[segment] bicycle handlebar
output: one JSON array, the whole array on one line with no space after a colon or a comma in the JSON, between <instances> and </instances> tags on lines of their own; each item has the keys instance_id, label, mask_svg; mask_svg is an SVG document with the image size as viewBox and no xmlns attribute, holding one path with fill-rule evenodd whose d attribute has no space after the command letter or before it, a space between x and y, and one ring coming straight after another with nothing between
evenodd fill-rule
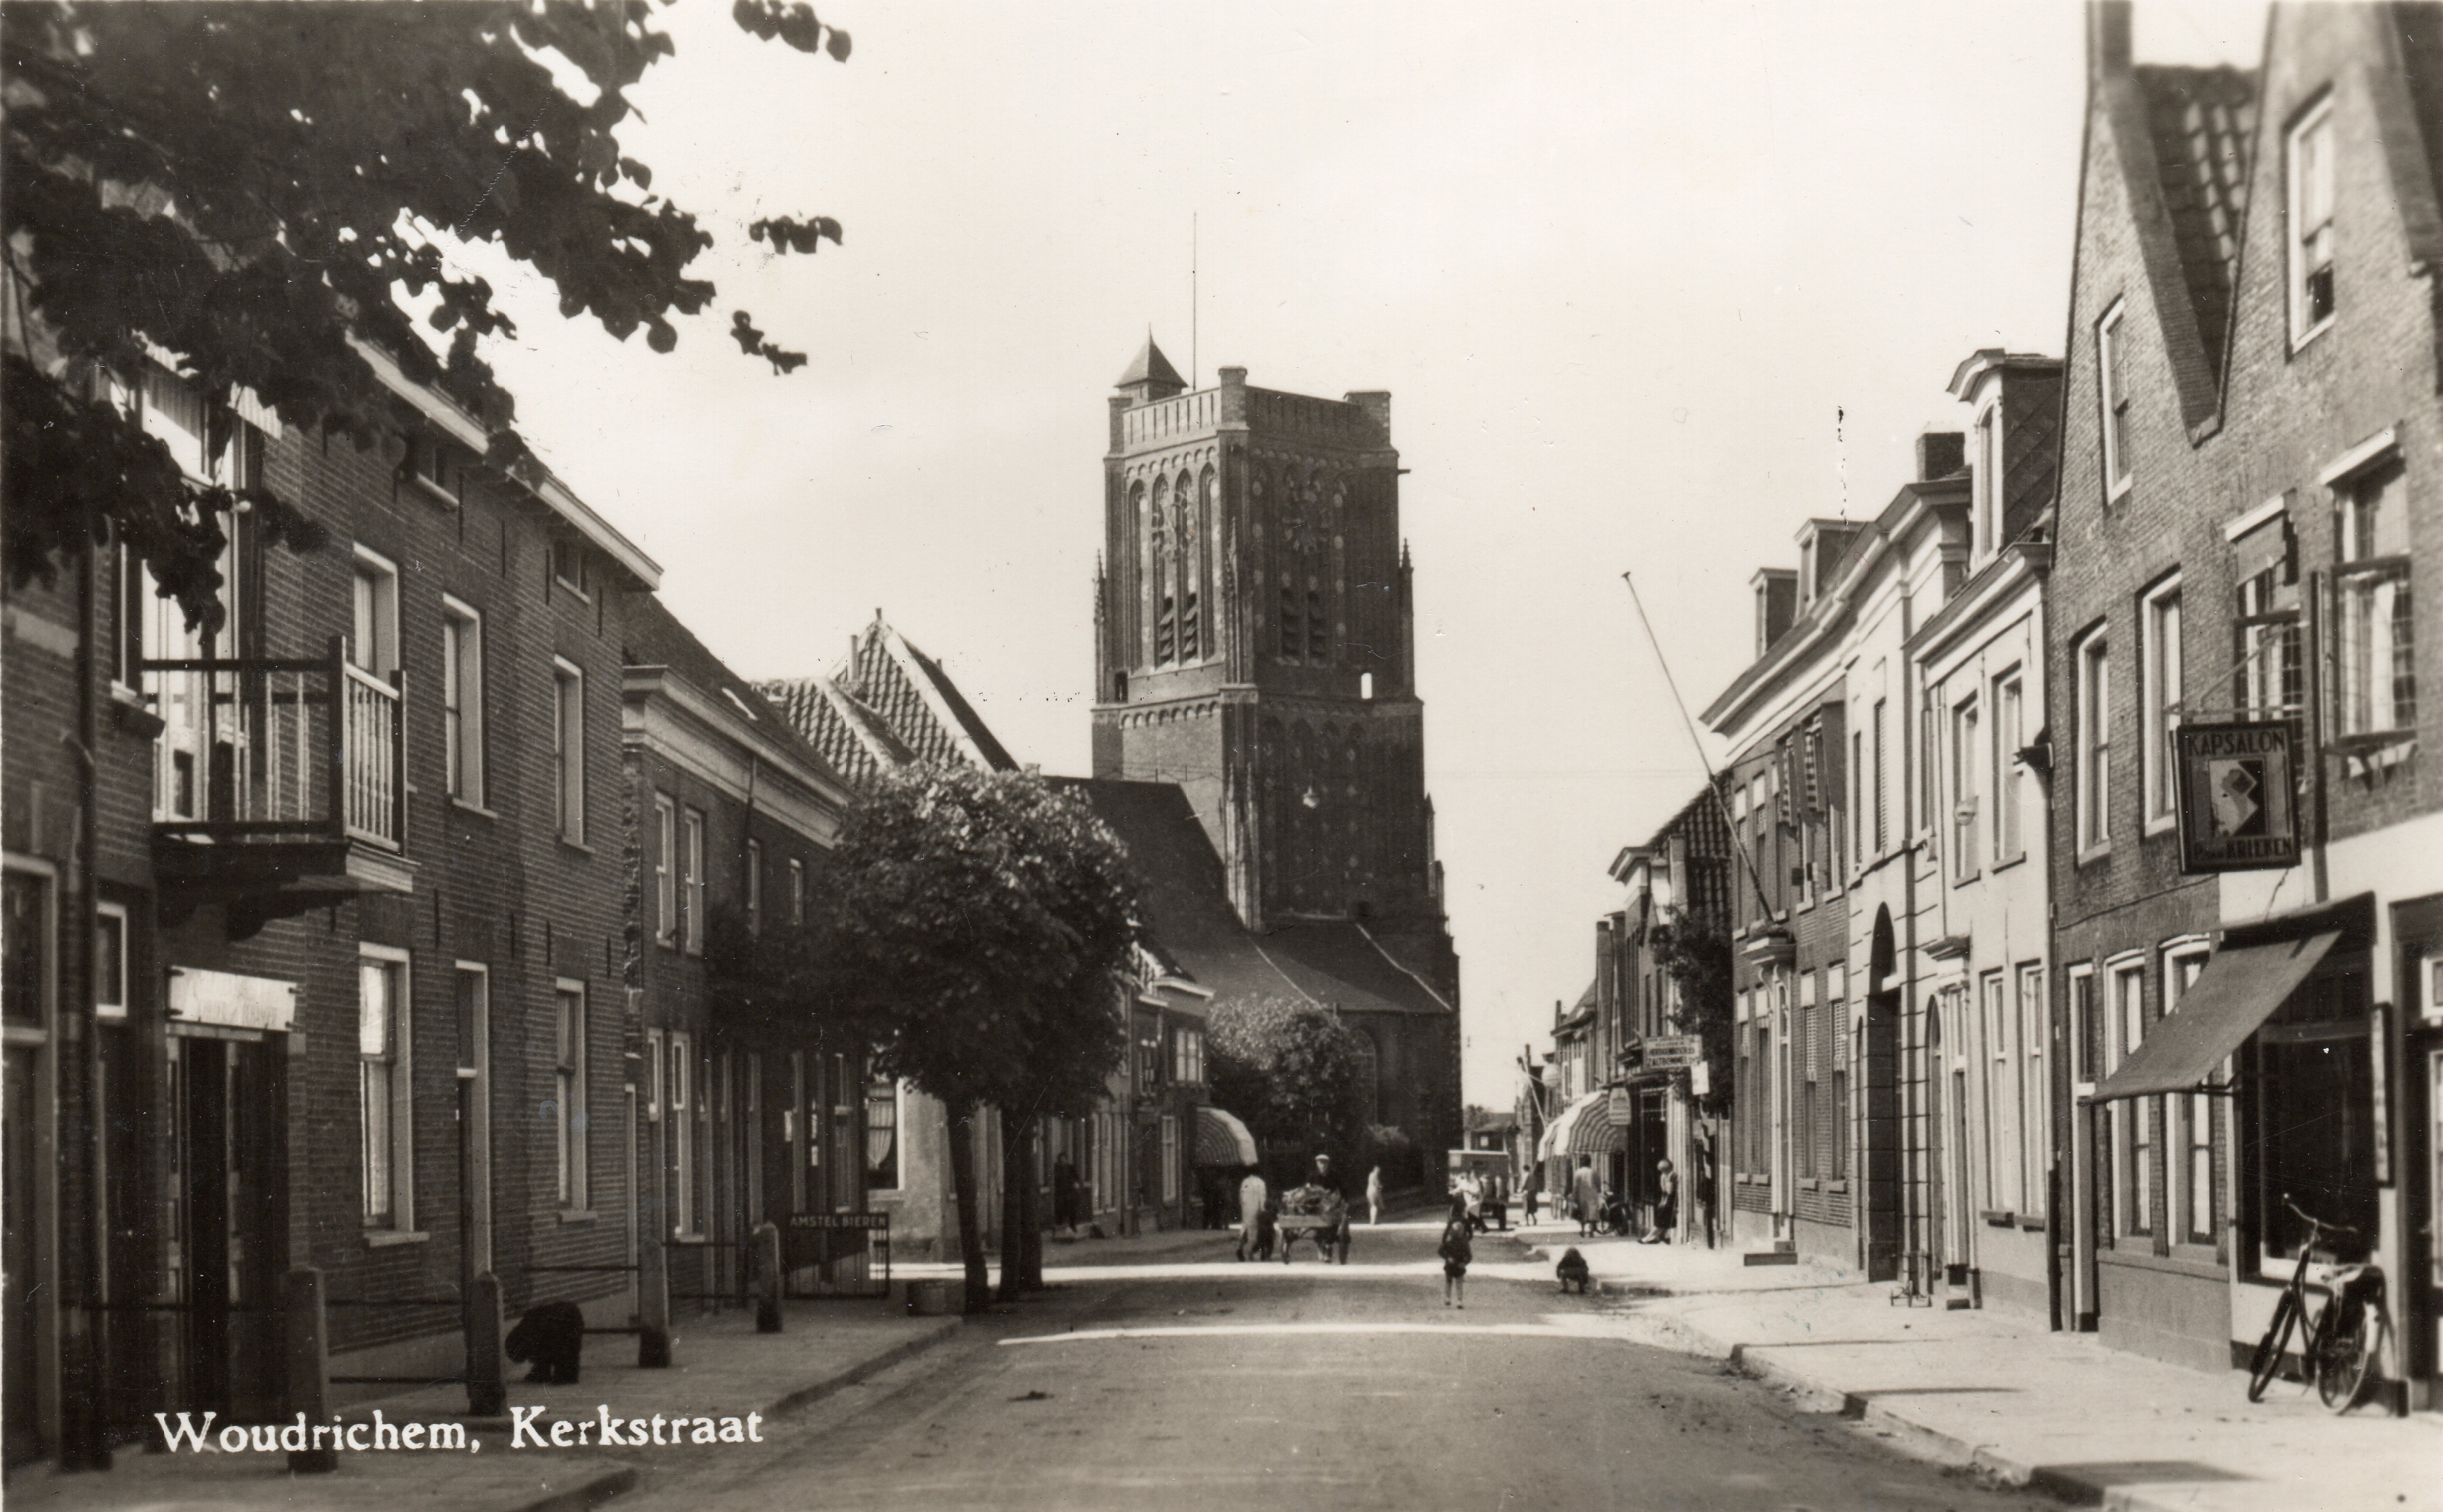
<instances>
[{"instance_id":1,"label":"bicycle handlebar","mask_svg":"<svg viewBox=\"0 0 2443 1512\"><path fill-rule=\"evenodd\" d=\"M2327 1234L2342 1234L2355 1235L2360 1231L2353 1226L2329 1223L2320 1219L2299 1208L2286 1192L2281 1199L2284 1206L2296 1216L2310 1226L2312 1232L2308 1243L2313 1244L2316 1238Z\"/></svg>"}]
</instances>

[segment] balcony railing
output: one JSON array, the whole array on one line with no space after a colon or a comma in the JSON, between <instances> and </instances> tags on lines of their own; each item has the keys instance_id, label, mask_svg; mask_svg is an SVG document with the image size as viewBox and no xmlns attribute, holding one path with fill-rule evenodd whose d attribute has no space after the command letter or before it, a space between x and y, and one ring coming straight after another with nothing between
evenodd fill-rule
<instances>
[{"instance_id":1,"label":"balcony railing","mask_svg":"<svg viewBox=\"0 0 2443 1512\"><path fill-rule=\"evenodd\" d=\"M405 827L403 673L377 675L352 663L345 636L334 636L324 656L308 659L166 659L142 662L145 689L165 727L157 738L156 834L223 841L355 840L393 852L402 849Z\"/></svg>"}]
</instances>

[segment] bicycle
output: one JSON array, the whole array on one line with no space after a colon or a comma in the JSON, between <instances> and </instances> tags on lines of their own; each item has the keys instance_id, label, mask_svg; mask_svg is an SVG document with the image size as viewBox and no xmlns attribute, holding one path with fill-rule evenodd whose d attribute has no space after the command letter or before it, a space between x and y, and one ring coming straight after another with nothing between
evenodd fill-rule
<instances>
[{"instance_id":1,"label":"bicycle","mask_svg":"<svg viewBox=\"0 0 2443 1512\"><path fill-rule=\"evenodd\" d=\"M2330 1300L2311 1317L2306 1277L2317 1249L2330 1236L2355 1235L2355 1228L2324 1222L2299 1208L2286 1194L2282 1203L2309 1227L2296 1265L2276 1304L2274 1316L2250 1362L2248 1400L2258 1402L2281 1368L2292 1330L2305 1328L2300 1358L2303 1377L2314 1382L2323 1404L2338 1414L2351 1411L2377 1377L2379 1342L2388 1321L2384 1312L2384 1277L2379 1267L2369 1263L2332 1265L2322 1280Z\"/></svg>"}]
</instances>

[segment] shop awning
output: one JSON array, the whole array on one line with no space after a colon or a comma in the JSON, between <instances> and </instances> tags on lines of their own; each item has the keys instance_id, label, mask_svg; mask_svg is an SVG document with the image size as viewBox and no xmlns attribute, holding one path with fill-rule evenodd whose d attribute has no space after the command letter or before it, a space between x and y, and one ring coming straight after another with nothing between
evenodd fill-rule
<instances>
[{"instance_id":1,"label":"shop awning","mask_svg":"<svg viewBox=\"0 0 2443 1512\"><path fill-rule=\"evenodd\" d=\"M2157 1023L2144 1041L2097 1090L2093 1100L2191 1092L2212 1079L2219 1067L2303 983L2341 938L2339 931L2225 949L2213 957L2195 982L2184 991L2176 1011Z\"/></svg>"},{"instance_id":2,"label":"shop awning","mask_svg":"<svg viewBox=\"0 0 2443 1512\"><path fill-rule=\"evenodd\" d=\"M1233 1114L1212 1106L1198 1106L1194 1163L1200 1166L1254 1166L1258 1164L1258 1146L1248 1127Z\"/></svg>"},{"instance_id":3,"label":"shop awning","mask_svg":"<svg viewBox=\"0 0 2443 1512\"><path fill-rule=\"evenodd\" d=\"M1555 1117L1539 1145L1539 1158L1599 1153L1626 1148L1625 1131L1610 1124L1607 1112L1608 1091L1597 1090L1575 1099Z\"/></svg>"}]
</instances>

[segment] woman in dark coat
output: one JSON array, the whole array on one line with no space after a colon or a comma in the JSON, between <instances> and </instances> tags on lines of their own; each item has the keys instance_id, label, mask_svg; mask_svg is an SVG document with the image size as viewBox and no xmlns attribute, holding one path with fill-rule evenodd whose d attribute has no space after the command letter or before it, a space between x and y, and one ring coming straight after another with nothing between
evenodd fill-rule
<instances>
[{"instance_id":1,"label":"woman in dark coat","mask_svg":"<svg viewBox=\"0 0 2443 1512\"><path fill-rule=\"evenodd\" d=\"M1464 1197L1455 1195L1438 1251L1442 1261L1445 1280L1445 1307L1464 1308L1464 1280L1472 1256L1471 1226Z\"/></svg>"}]
</instances>

